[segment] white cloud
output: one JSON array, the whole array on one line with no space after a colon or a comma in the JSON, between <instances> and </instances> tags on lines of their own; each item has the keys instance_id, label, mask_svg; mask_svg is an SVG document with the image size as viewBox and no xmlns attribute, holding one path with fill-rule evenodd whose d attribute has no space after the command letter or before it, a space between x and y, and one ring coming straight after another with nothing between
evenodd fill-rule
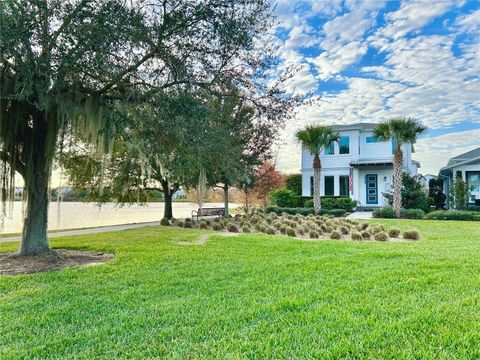
<instances>
[{"instance_id":1,"label":"white cloud","mask_svg":"<svg viewBox=\"0 0 480 360\"><path fill-rule=\"evenodd\" d=\"M466 33L471 33L478 36L480 33L480 8L479 10L473 11L467 15L461 16L456 20L456 24L460 29L462 31Z\"/></svg>"},{"instance_id":2,"label":"white cloud","mask_svg":"<svg viewBox=\"0 0 480 360\"><path fill-rule=\"evenodd\" d=\"M422 28L429 23L435 18L445 13L455 6L461 5L460 1L454 1L438 0L434 1L428 0L424 0L420 1L411 1L402 3L401 7L396 11L385 14L385 20L389 23L385 27L379 30L376 35L377 38L397 39L406 35L407 34Z\"/></svg>"}]
</instances>

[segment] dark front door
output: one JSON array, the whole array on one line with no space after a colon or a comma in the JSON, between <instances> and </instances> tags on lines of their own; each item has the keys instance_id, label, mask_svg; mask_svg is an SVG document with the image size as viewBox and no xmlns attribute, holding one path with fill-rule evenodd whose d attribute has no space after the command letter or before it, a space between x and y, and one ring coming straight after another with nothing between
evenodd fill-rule
<instances>
[{"instance_id":1,"label":"dark front door","mask_svg":"<svg viewBox=\"0 0 480 360\"><path fill-rule=\"evenodd\" d=\"M377 174L367 174L366 177L366 204L378 204L378 179Z\"/></svg>"}]
</instances>

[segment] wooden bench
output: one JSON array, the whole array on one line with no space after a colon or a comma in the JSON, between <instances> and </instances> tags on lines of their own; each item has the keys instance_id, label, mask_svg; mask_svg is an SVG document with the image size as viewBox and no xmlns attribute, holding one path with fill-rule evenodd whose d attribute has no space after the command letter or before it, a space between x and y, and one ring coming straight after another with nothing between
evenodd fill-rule
<instances>
[{"instance_id":1,"label":"wooden bench","mask_svg":"<svg viewBox=\"0 0 480 360\"><path fill-rule=\"evenodd\" d=\"M193 210L192 213L192 220L193 222L195 215L196 217L198 222L199 217L210 216L214 216L223 217L225 214L225 210L226 209L217 207L215 208L200 208L197 210Z\"/></svg>"}]
</instances>

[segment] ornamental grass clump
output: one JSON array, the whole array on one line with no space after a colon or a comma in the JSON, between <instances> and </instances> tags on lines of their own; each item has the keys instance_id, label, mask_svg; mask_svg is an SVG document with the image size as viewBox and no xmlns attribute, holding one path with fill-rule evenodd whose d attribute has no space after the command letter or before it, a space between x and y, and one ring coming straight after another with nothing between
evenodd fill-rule
<instances>
[{"instance_id":1,"label":"ornamental grass clump","mask_svg":"<svg viewBox=\"0 0 480 360\"><path fill-rule=\"evenodd\" d=\"M377 241L387 241L389 238L387 233L383 231L382 231L380 232L379 232L374 235L374 239Z\"/></svg>"},{"instance_id":2,"label":"ornamental grass clump","mask_svg":"<svg viewBox=\"0 0 480 360\"><path fill-rule=\"evenodd\" d=\"M165 226L169 226L170 224L169 220L166 218L162 218L160 222L160 225Z\"/></svg>"},{"instance_id":3,"label":"ornamental grass clump","mask_svg":"<svg viewBox=\"0 0 480 360\"><path fill-rule=\"evenodd\" d=\"M281 225L283 225L281 221L277 220L275 222L274 220L273 227L278 230L283 226Z\"/></svg>"},{"instance_id":4,"label":"ornamental grass clump","mask_svg":"<svg viewBox=\"0 0 480 360\"><path fill-rule=\"evenodd\" d=\"M186 219L183 225L184 228L193 228L193 224L192 221L186 221L190 219Z\"/></svg>"},{"instance_id":5,"label":"ornamental grass clump","mask_svg":"<svg viewBox=\"0 0 480 360\"><path fill-rule=\"evenodd\" d=\"M394 238L398 238L400 234L400 229L396 228L392 228L388 230L388 233L389 237Z\"/></svg>"},{"instance_id":6,"label":"ornamental grass clump","mask_svg":"<svg viewBox=\"0 0 480 360\"><path fill-rule=\"evenodd\" d=\"M238 227L234 224L233 223L229 223L227 226L227 230L230 232L237 232L239 231Z\"/></svg>"},{"instance_id":7,"label":"ornamental grass clump","mask_svg":"<svg viewBox=\"0 0 480 360\"><path fill-rule=\"evenodd\" d=\"M367 231L365 230L361 232L362 238L366 240L371 238L371 234Z\"/></svg>"},{"instance_id":8,"label":"ornamental grass clump","mask_svg":"<svg viewBox=\"0 0 480 360\"><path fill-rule=\"evenodd\" d=\"M361 233L357 231L353 231L355 232L352 232L351 237L352 240L363 240L363 237Z\"/></svg>"},{"instance_id":9,"label":"ornamental grass clump","mask_svg":"<svg viewBox=\"0 0 480 360\"><path fill-rule=\"evenodd\" d=\"M349 234L349 229L345 226L341 226L340 229L341 234L344 234L345 235Z\"/></svg>"},{"instance_id":10,"label":"ornamental grass clump","mask_svg":"<svg viewBox=\"0 0 480 360\"><path fill-rule=\"evenodd\" d=\"M249 226L247 225L243 225L242 228L242 232L246 233L250 233L251 231Z\"/></svg>"},{"instance_id":11,"label":"ornamental grass clump","mask_svg":"<svg viewBox=\"0 0 480 360\"><path fill-rule=\"evenodd\" d=\"M319 238L319 235L317 231L313 230L312 229L309 233L309 237L312 238L317 239L315 238Z\"/></svg>"},{"instance_id":12,"label":"ornamental grass clump","mask_svg":"<svg viewBox=\"0 0 480 360\"><path fill-rule=\"evenodd\" d=\"M413 229L413 230L404 231L402 235L404 239L413 240L419 240L420 238L420 233L416 230Z\"/></svg>"},{"instance_id":13,"label":"ornamental grass clump","mask_svg":"<svg viewBox=\"0 0 480 360\"><path fill-rule=\"evenodd\" d=\"M290 227L291 228L288 228L286 233L287 235L292 237L296 236L296 232L295 229Z\"/></svg>"},{"instance_id":14,"label":"ornamental grass clump","mask_svg":"<svg viewBox=\"0 0 480 360\"><path fill-rule=\"evenodd\" d=\"M287 225L282 225L281 229L280 227L280 231L282 234L286 234L289 228Z\"/></svg>"},{"instance_id":15,"label":"ornamental grass clump","mask_svg":"<svg viewBox=\"0 0 480 360\"><path fill-rule=\"evenodd\" d=\"M214 224L213 222L212 229L218 231L219 231L223 229L223 227L219 222L215 222Z\"/></svg>"},{"instance_id":16,"label":"ornamental grass clump","mask_svg":"<svg viewBox=\"0 0 480 360\"><path fill-rule=\"evenodd\" d=\"M339 232L335 230L333 230L330 235L330 239L341 239L341 235L340 232Z\"/></svg>"},{"instance_id":17,"label":"ornamental grass clump","mask_svg":"<svg viewBox=\"0 0 480 360\"><path fill-rule=\"evenodd\" d=\"M202 221L199 223L199 227L202 229L207 229L208 227L208 225L206 221Z\"/></svg>"}]
</instances>

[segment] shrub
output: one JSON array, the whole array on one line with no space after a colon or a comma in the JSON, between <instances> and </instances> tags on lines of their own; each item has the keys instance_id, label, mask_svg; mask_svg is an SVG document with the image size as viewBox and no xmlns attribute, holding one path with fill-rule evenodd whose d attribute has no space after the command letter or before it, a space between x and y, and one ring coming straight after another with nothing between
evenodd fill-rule
<instances>
[{"instance_id":1,"label":"shrub","mask_svg":"<svg viewBox=\"0 0 480 360\"><path fill-rule=\"evenodd\" d=\"M357 205L356 201L352 199L349 197L322 197L321 200L321 207L326 210L339 209L345 210L347 212L352 212L354 207ZM313 206L313 201L312 203L312 208Z\"/></svg>"},{"instance_id":2,"label":"shrub","mask_svg":"<svg viewBox=\"0 0 480 360\"><path fill-rule=\"evenodd\" d=\"M318 232L314 231L316 230L311 230L309 233L309 237L312 238L318 238L319 236Z\"/></svg>"},{"instance_id":3,"label":"shrub","mask_svg":"<svg viewBox=\"0 0 480 360\"><path fill-rule=\"evenodd\" d=\"M280 229L279 229L282 234L286 234L289 227L286 225L282 225Z\"/></svg>"},{"instance_id":4,"label":"shrub","mask_svg":"<svg viewBox=\"0 0 480 360\"><path fill-rule=\"evenodd\" d=\"M227 230L230 232L237 232L239 231L238 227L234 224L233 223L229 223L227 226Z\"/></svg>"},{"instance_id":5,"label":"shrub","mask_svg":"<svg viewBox=\"0 0 480 360\"><path fill-rule=\"evenodd\" d=\"M184 222L182 220L178 220L176 223L177 226L180 227L184 227Z\"/></svg>"},{"instance_id":6,"label":"shrub","mask_svg":"<svg viewBox=\"0 0 480 360\"><path fill-rule=\"evenodd\" d=\"M369 229L370 233L373 235L378 234L376 233L384 232L385 230L382 225L379 225L378 224L371 226Z\"/></svg>"},{"instance_id":7,"label":"shrub","mask_svg":"<svg viewBox=\"0 0 480 360\"><path fill-rule=\"evenodd\" d=\"M424 215L425 217L425 212L421 209L403 209L401 212L401 216L402 218L413 219L423 219Z\"/></svg>"},{"instance_id":8,"label":"shrub","mask_svg":"<svg viewBox=\"0 0 480 360\"><path fill-rule=\"evenodd\" d=\"M359 226L361 230L366 230L369 226L369 224L367 223L361 223Z\"/></svg>"},{"instance_id":9,"label":"shrub","mask_svg":"<svg viewBox=\"0 0 480 360\"><path fill-rule=\"evenodd\" d=\"M474 221L476 220L475 216L479 214L474 211L460 210L438 210L432 212L425 215L424 219L443 220L457 220Z\"/></svg>"},{"instance_id":10,"label":"shrub","mask_svg":"<svg viewBox=\"0 0 480 360\"><path fill-rule=\"evenodd\" d=\"M349 233L349 229L345 226L341 226L343 227L340 227L340 232L345 235Z\"/></svg>"},{"instance_id":11,"label":"shrub","mask_svg":"<svg viewBox=\"0 0 480 360\"><path fill-rule=\"evenodd\" d=\"M275 189L268 194L271 203L279 207L296 207L300 205L300 198L294 191L286 189Z\"/></svg>"},{"instance_id":12,"label":"shrub","mask_svg":"<svg viewBox=\"0 0 480 360\"><path fill-rule=\"evenodd\" d=\"M399 238L398 237L400 233L400 230L397 228L393 228L389 229L388 233L389 237L395 238Z\"/></svg>"},{"instance_id":13,"label":"shrub","mask_svg":"<svg viewBox=\"0 0 480 360\"><path fill-rule=\"evenodd\" d=\"M363 237L361 233L356 231L352 232L351 236L352 240L363 240Z\"/></svg>"},{"instance_id":14,"label":"shrub","mask_svg":"<svg viewBox=\"0 0 480 360\"><path fill-rule=\"evenodd\" d=\"M212 228L214 230L219 231L223 229L222 225L220 223L216 222L217 223L213 223Z\"/></svg>"},{"instance_id":15,"label":"shrub","mask_svg":"<svg viewBox=\"0 0 480 360\"><path fill-rule=\"evenodd\" d=\"M374 218L395 218L396 216L394 211L392 207L389 206L374 210L372 214Z\"/></svg>"},{"instance_id":16,"label":"shrub","mask_svg":"<svg viewBox=\"0 0 480 360\"><path fill-rule=\"evenodd\" d=\"M330 239L341 239L341 235L340 234L338 231L335 230L331 232Z\"/></svg>"},{"instance_id":17,"label":"shrub","mask_svg":"<svg viewBox=\"0 0 480 360\"><path fill-rule=\"evenodd\" d=\"M312 208L314 207L314 203L313 199L309 199L304 202L304 207L307 208Z\"/></svg>"},{"instance_id":18,"label":"shrub","mask_svg":"<svg viewBox=\"0 0 480 360\"><path fill-rule=\"evenodd\" d=\"M474 205L468 205L465 210L471 211L480 212L480 206Z\"/></svg>"},{"instance_id":19,"label":"shrub","mask_svg":"<svg viewBox=\"0 0 480 360\"><path fill-rule=\"evenodd\" d=\"M204 221L202 221L199 223L199 227L202 229L206 229L208 228L208 224Z\"/></svg>"},{"instance_id":20,"label":"shrub","mask_svg":"<svg viewBox=\"0 0 480 360\"><path fill-rule=\"evenodd\" d=\"M244 225L243 227L242 225L242 231L245 233L250 233L251 231L249 226L248 225Z\"/></svg>"},{"instance_id":21,"label":"shrub","mask_svg":"<svg viewBox=\"0 0 480 360\"><path fill-rule=\"evenodd\" d=\"M256 223L255 225L255 229L260 232L264 232L265 225L264 227L264 225L260 223Z\"/></svg>"},{"instance_id":22,"label":"shrub","mask_svg":"<svg viewBox=\"0 0 480 360\"><path fill-rule=\"evenodd\" d=\"M371 234L367 231L365 230L361 232L362 238L365 239L369 239L371 238Z\"/></svg>"},{"instance_id":23,"label":"shrub","mask_svg":"<svg viewBox=\"0 0 480 360\"><path fill-rule=\"evenodd\" d=\"M165 226L169 226L170 224L169 220L166 218L162 218L160 222L160 225Z\"/></svg>"},{"instance_id":24,"label":"shrub","mask_svg":"<svg viewBox=\"0 0 480 360\"><path fill-rule=\"evenodd\" d=\"M374 239L377 241L387 241L388 239L388 234L386 232L382 231L380 232L379 232L374 235Z\"/></svg>"},{"instance_id":25,"label":"shrub","mask_svg":"<svg viewBox=\"0 0 480 360\"><path fill-rule=\"evenodd\" d=\"M287 227L287 232L286 232L288 236L292 236L292 237L296 236L296 232L294 228L289 227L288 229Z\"/></svg>"},{"instance_id":26,"label":"shrub","mask_svg":"<svg viewBox=\"0 0 480 360\"><path fill-rule=\"evenodd\" d=\"M410 230L408 231L404 231L402 235L404 239L413 240L419 240L420 238L420 233L416 230Z\"/></svg>"},{"instance_id":27,"label":"shrub","mask_svg":"<svg viewBox=\"0 0 480 360\"><path fill-rule=\"evenodd\" d=\"M192 221L186 221L189 219L186 219L183 225L184 228L192 228L193 226Z\"/></svg>"}]
</instances>

